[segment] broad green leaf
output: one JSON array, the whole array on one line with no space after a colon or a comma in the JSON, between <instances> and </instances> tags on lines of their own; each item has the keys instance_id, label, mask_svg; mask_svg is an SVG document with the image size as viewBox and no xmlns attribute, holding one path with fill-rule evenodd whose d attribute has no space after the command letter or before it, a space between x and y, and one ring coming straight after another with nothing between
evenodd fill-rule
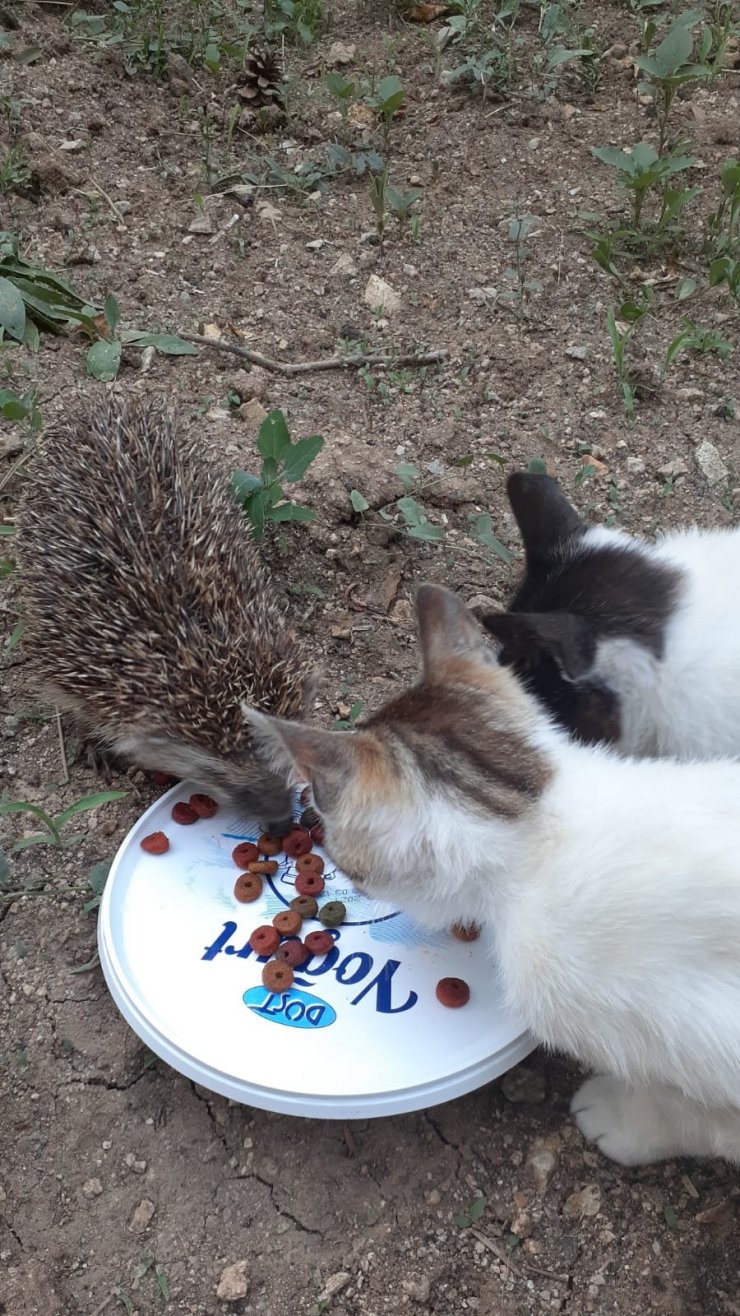
<instances>
[{"instance_id":1,"label":"broad green leaf","mask_svg":"<svg viewBox=\"0 0 740 1316\"><path fill-rule=\"evenodd\" d=\"M356 512L361 513L369 510L369 503L361 492L356 489L352 489L350 493L350 499L352 507Z\"/></svg>"},{"instance_id":2,"label":"broad green leaf","mask_svg":"<svg viewBox=\"0 0 740 1316\"><path fill-rule=\"evenodd\" d=\"M628 173L632 172L632 160L630 155L626 152L620 149L613 147L608 146L597 148L591 148L591 152L598 160L619 170Z\"/></svg>"},{"instance_id":3,"label":"broad green leaf","mask_svg":"<svg viewBox=\"0 0 740 1316\"><path fill-rule=\"evenodd\" d=\"M0 277L0 327L13 338L20 342L24 336L26 320L26 312L23 299L17 287L5 277Z\"/></svg>"},{"instance_id":4,"label":"broad green leaf","mask_svg":"<svg viewBox=\"0 0 740 1316\"><path fill-rule=\"evenodd\" d=\"M680 279L676 285L675 294L675 299L680 302L691 296L696 289L698 283L693 278L686 277Z\"/></svg>"},{"instance_id":5,"label":"broad green leaf","mask_svg":"<svg viewBox=\"0 0 740 1316\"><path fill-rule=\"evenodd\" d=\"M690 57L693 49L693 36L690 25L686 21L687 16L681 15L673 24L666 36L655 51L656 76L660 79L668 78L679 70L687 61Z\"/></svg>"},{"instance_id":6,"label":"broad green leaf","mask_svg":"<svg viewBox=\"0 0 740 1316\"><path fill-rule=\"evenodd\" d=\"M501 543L493 533L491 517L488 513L477 514L471 513L468 518L475 538L483 545L488 548L498 557L509 566L514 560L514 554Z\"/></svg>"},{"instance_id":7,"label":"broad green leaf","mask_svg":"<svg viewBox=\"0 0 740 1316\"><path fill-rule=\"evenodd\" d=\"M282 504L270 508L267 514L270 520L277 522L300 521L307 522L315 519L316 515L315 510L292 503L280 503Z\"/></svg>"},{"instance_id":8,"label":"broad green leaf","mask_svg":"<svg viewBox=\"0 0 740 1316\"><path fill-rule=\"evenodd\" d=\"M7 389L0 391L0 413L5 419L18 422L26 419L28 414L28 409L20 397L11 393ZM5 398L2 394L8 394Z\"/></svg>"},{"instance_id":9,"label":"broad green leaf","mask_svg":"<svg viewBox=\"0 0 740 1316\"><path fill-rule=\"evenodd\" d=\"M419 523L426 518L424 510L418 502L413 498L409 496L405 496L397 500L397 507L401 512L406 522L411 525Z\"/></svg>"},{"instance_id":10,"label":"broad green leaf","mask_svg":"<svg viewBox=\"0 0 740 1316\"><path fill-rule=\"evenodd\" d=\"M432 524L425 519L421 523L407 527L409 536L418 539L431 542L440 542L444 537L444 531L443 527Z\"/></svg>"},{"instance_id":11,"label":"broad green leaf","mask_svg":"<svg viewBox=\"0 0 740 1316\"><path fill-rule=\"evenodd\" d=\"M93 865L88 876L88 883L96 896L101 896L105 886L112 864L112 860L104 860Z\"/></svg>"},{"instance_id":12,"label":"broad green leaf","mask_svg":"<svg viewBox=\"0 0 740 1316\"><path fill-rule=\"evenodd\" d=\"M545 459L538 457L532 459L529 465L529 473L536 474L547 474L547 468Z\"/></svg>"},{"instance_id":13,"label":"broad green leaf","mask_svg":"<svg viewBox=\"0 0 740 1316\"><path fill-rule=\"evenodd\" d=\"M115 335L120 319L120 312L117 300L113 294L108 294L105 300L104 307L104 316L111 335Z\"/></svg>"},{"instance_id":14,"label":"broad green leaf","mask_svg":"<svg viewBox=\"0 0 740 1316\"><path fill-rule=\"evenodd\" d=\"M548 59L548 67L552 69L564 63L577 59L589 58L593 55L593 51L586 49L567 49L563 47L556 47L552 51Z\"/></svg>"},{"instance_id":15,"label":"broad green leaf","mask_svg":"<svg viewBox=\"0 0 740 1316\"><path fill-rule=\"evenodd\" d=\"M399 463L395 468L395 472L399 477L402 483L407 490L411 488L420 478L420 472L419 467L411 463Z\"/></svg>"},{"instance_id":16,"label":"broad green leaf","mask_svg":"<svg viewBox=\"0 0 740 1316\"><path fill-rule=\"evenodd\" d=\"M56 827L60 828L65 825L67 821L79 813L97 808L106 803L122 799L128 795L126 791L113 790L100 792L82 798L58 814L55 819Z\"/></svg>"},{"instance_id":17,"label":"broad green leaf","mask_svg":"<svg viewBox=\"0 0 740 1316\"><path fill-rule=\"evenodd\" d=\"M405 99L405 92L399 78L393 74L380 80L377 86L375 105L380 112L386 115L391 115L398 109Z\"/></svg>"},{"instance_id":18,"label":"broad green leaf","mask_svg":"<svg viewBox=\"0 0 740 1316\"><path fill-rule=\"evenodd\" d=\"M88 373L94 378L102 382L110 382L116 378L120 366L122 345L119 339L111 342L99 338L90 348L87 355L87 365Z\"/></svg>"},{"instance_id":19,"label":"broad green leaf","mask_svg":"<svg viewBox=\"0 0 740 1316\"><path fill-rule=\"evenodd\" d=\"M279 463L291 445L290 435L284 415L281 410L272 410L261 424L257 441L257 447L261 455L266 459L270 458Z\"/></svg>"},{"instance_id":20,"label":"broad green leaf","mask_svg":"<svg viewBox=\"0 0 740 1316\"><path fill-rule=\"evenodd\" d=\"M4 853L0 850L0 883L6 881L10 875L10 865Z\"/></svg>"},{"instance_id":21,"label":"broad green leaf","mask_svg":"<svg viewBox=\"0 0 740 1316\"><path fill-rule=\"evenodd\" d=\"M248 472L242 470L238 470L232 474L231 480L231 484L238 501L242 503L258 489L262 487L262 482L260 478Z\"/></svg>"},{"instance_id":22,"label":"broad green leaf","mask_svg":"<svg viewBox=\"0 0 740 1316\"><path fill-rule=\"evenodd\" d=\"M291 445L284 457L284 464L282 476L287 482L295 482L301 478L323 447L324 440L322 435L314 435L297 441Z\"/></svg>"},{"instance_id":23,"label":"broad green leaf","mask_svg":"<svg viewBox=\"0 0 740 1316\"><path fill-rule=\"evenodd\" d=\"M471 1221L475 1221L481 1218L486 1208L486 1197L480 1196L473 1201L469 1209L469 1216Z\"/></svg>"},{"instance_id":24,"label":"broad green leaf","mask_svg":"<svg viewBox=\"0 0 740 1316\"><path fill-rule=\"evenodd\" d=\"M246 499L245 510L252 524L253 534L256 541L261 540L264 530L265 512L269 502L265 489L258 489Z\"/></svg>"},{"instance_id":25,"label":"broad green leaf","mask_svg":"<svg viewBox=\"0 0 740 1316\"><path fill-rule=\"evenodd\" d=\"M658 162L659 158L657 151L647 142L641 141L634 146L631 153L632 162L636 170L642 173L648 170Z\"/></svg>"}]
</instances>

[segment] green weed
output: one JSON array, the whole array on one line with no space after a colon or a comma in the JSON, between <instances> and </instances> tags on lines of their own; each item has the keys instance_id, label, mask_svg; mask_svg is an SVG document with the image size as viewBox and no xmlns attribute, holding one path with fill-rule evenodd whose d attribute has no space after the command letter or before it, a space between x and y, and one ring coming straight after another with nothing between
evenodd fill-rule
<instances>
[{"instance_id":1,"label":"green weed","mask_svg":"<svg viewBox=\"0 0 740 1316\"><path fill-rule=\"evenodd\" d=\"M21 838L13 843L12 849L17 852L39 844L43 844L60 847L68 847L78 843L84 834L75 834L69 837L62 836L62 830L72 818L83 812L98 808L106 803L125 798L127 791L106 791L82 798L55 815L51 815L40 807L27 802L12 802L7 799L7 790L0 798L0 817L24 813L30 814L41 822L45 831Z\"/></svg>"},{"instance_id":2,"label":"green weed","mask_svg":"<svg viewBox=\"0 0 740 1316\"><path fill-rule=\"evenodd\" d=\"M257 440L257 447L262 459L262 467L259 476L239 469L232 477L232 485L237 499L250 521L255 539L260 540L263 534L265 522L312 521L317 516L313 510L290 501L285 496L283 482L294 483L301 479L322 448L325 441L320 434L293 441L282 411L274 410L262 421Z\"/></svg>"}]
</instances>

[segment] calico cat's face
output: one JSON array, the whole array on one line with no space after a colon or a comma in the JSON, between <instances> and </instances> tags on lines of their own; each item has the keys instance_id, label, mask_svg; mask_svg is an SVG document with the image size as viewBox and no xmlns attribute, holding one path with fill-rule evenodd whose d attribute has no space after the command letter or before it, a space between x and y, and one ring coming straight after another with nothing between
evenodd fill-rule
<instances>
[{"instance_id":1,"label":"calico cat's face","mask_svg":"<svg viewBox=\"0 0 740 1316\"><path fill-rule=\"evenodd\" d=\"M570 505L555 481L546 475L518 473L509 478L507 486L510 503L522 535L526 554L526 570L506 613L481 616L482 625L500 642L500 661L511 667L563 727L586 743L617 743L621 735L622 712L618 695L600 668L600 644L617 638L658 659L662 656L664 634L678 591L678 574L648 555L637 542L620 532L588 527Z\"/></svg>"},{"instance_id":2,"label":"calico cat's face","mask_svg":"<svg viewBox=\"0 0 740 1316\"><path fill-rule=\"evenodd\" d=\"M324 823L326 851L363 891L406 908L427 923L442 926L453 921L471 921L476 915L475 883L490 869L490 821L513 822L533 806L550 778L550 766L538 743L536 707L511 673L498 665L470 613L455 596L437 587L425 586L418 591L417 606L423 661L422 681L386 705L352 733L326 732L248 712L249 722L276 765L283 765L294 781L308 781Z\"/></svg>"}]
</instances>

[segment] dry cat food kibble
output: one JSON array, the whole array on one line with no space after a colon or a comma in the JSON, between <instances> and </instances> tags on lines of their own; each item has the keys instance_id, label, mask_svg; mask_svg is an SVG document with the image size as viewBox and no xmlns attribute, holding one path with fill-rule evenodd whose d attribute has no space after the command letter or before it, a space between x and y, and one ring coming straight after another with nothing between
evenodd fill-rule
<instances>
[{"instance_id":1,"label":"dry cat food kibble","mask_svg":"<svg viewBox=\"0 0 740 1316\"><path fill-rule=\"evenodd\" d=\"M256 900L261 896L263 888L263 882L260 876L247 872L240 875L235 884L234 889L234 898L241 903L250 903Z\"/></svg>"},{"instance_id":2,"label":"dry cat food kibble","mask_svg":"<svg viewBox=\"0 0 740 1316\"><path fill-rule=\"evenodd\" d=\"M189 806L200 818L207 819L213 818L218 811L218 803L209 796L201 793L192 794L189 801Z\"/></svg>"},{"instance_id":3,"label":"dry cat food kibble","mask_svg":"<svg viewBox=\"0 0 740 1316\"><path fill-rule=\"evenodd\" d=\"M308 934L304 939L304 944L312 955L322 955L327 953L334 945L334 939L328 931L317 930Z\"/></svg>"},{"instance_id":4,"label":"dry cat food kibble","mask_svg":"<svg viewBox=\"0 0 740 1316\"><path fill-rule=\"evenodd\" d=\"M440 979L436 987L436 995L440 1003L450 1008L458 1008L464 1006L470 1000L470 988L464 980L452 977Z\"/></svg>"},{"instance_id":5,"label":"dry cat food kibble","mask_svg":"<svg viewBox=\"0 0 740 1316\"><path fill-rule=\"evenodd\" d=\"M140 843L142 849L146 852L155 855L159 855L168 851L169 847L169 840L165 833L161 831L157 831L143 838Z\"/></svg>"},{"instance_id":6,"label":"dry cat food kibble","mask_svg":"<svg viewBox=\"0 0 740 1316\"><path fill-rule=\"evenodd\" d=\"M179 801L172 806L171 815L174 821L182 825L189 825L194 823L198 820L198 815L187 802Z\"/></svg>"},{"instance_id":7,"label":"dry cat food kibble","mask_svg":"<svg viewBox=\"0 0 740 1316\"><path fill-rule=\"evenodd\" d=\"M252 949L258 956L273 956L280 943L280 934L276 928L270 925L261 925L253 930L249 938L249 943Z\"/></svg>"},{"instance_id":8,"label":"dry cat food kibble","mask_svg":"<svg viewBox=\"0 0 740 1316\"><path fill-rule=\"evenodd\" d=\"M300 825L310 833L311 829L319 824L320 820L319 816L315 809L309 806L303 810L300 816Z\"/></svg>"},{"instance_id":9,"label":"dry cat food kibble","mask_svg":"<svg viewBox=\"0 0 740 1316\"><path fill-rule=\"evenodd\" d=\"M297 859L304 855L308 854L312 847L311 837L306 830L298 826L294 826L282 839L282 849L289 858Z\"/></svg>"},{"instance_id":10,"label":"dry cat food kibble","mask_svg":"<svg viewBox=\"0 0 740 1316\"><path fill-rule=\"evenodd\" d=\"M288 909L278 913L272 920L273 926L283 937L293 937L300 931L303 921L299 913L292 909Z\"/></svg>"},{"instance_id":11,"label":"dry cat food kibble","mask_svg":"<svg viewBox=\"0 0 740 1316\"><path fill-rule=\"evenodd\" d=\"M343 923L346 916L346 907L342 901L330 901L318 909L318 920L327 928L338 927Z\"/></svg>"},{"instance_id":12,"label":"dry cat food kibble","mask_svg":"<svg viewBox=\"0 0 740 1316\"><path fill-rule=\"evenodd\" d=\"M289 964L281 960L272 960L262 968L262 984L272 992L288 990L292 984L294 976L293 971Z\"/></svg>"},{"instance_id":13,"label":"dry cat food kibble","mask_svg":"<svg viewBox=\"0 0 740 1316\"><path fill-rule=\"evenodd\" d=\"M460 923L452 925L451 934L457 939L464 942L471 942L477 940L480 935L480 929L477 925L473 923L465 925Z\"/></svg>"},{"instance_id":14,"label":"dry cat food kibble","mask_svg":"<svg viewBox=\"0 0 740 1316\"><path fill-rule=\"evenodd\" d=\"M315 897L299 895L290 901L290 908L298 913L302 920L306 920L315 918L318 911L318 903Z\"/></svg>"},{"instance_id":15,"label":"dry cat food kibble","mask_svg":"<svg viewBox=\"0 0 740 1316\"><path fill-rule=\"evenodd\" d=\"M273 860L256 860L249 863L248 870L252 873L271 876L277 873L279 868L278 862Z\"/></svg>"},{"instance_id":16,"label":"dry cat food kibble","mask_svg":"<svg viewBox=\"0 0 740 1316\"><path fill-rule=\"evenodd\" d=\"M280 854L282 847L282 842L280 838L264 832L258 839L257 846L260 854L270 858Z\"/></svg>"},{"instance_id":17,"label":"dry cat food kibble","mask_svg":"<svg viewBox=\"0 0 740 1316\"><path fill-rule=\"evenodd\" d=\"M276 958L286 963L292 968L297 968L304 964L310 956L310 952L301 940L292 936L291 938L281 943L276 952Z\"/></svg>"},{"instance_id":18,"label":"dry cat food kibble","mask_svg":"<svg viewBox=\"0 0 740 1316\"><path fill-rule=\"evenodd\" d=\"M258 860L259 854L257 847L253 842L242 842L236 846L232 853L232 861L240 868L247 869L249 864Z\"/></svg>"},{"instance_id":19,"label":"dry cat food kibble","mask_svg":"<svg viewBox=\"0 0 740 1316\"><path fill-rule=\"evenodd\" d=\"M297 875L295 882L295 887L299 894L303 896L318 896L323 892L325 884L323 877L315 873L305 873Z\"/></svg>"},{"instance_id":20,"label":"dry cat food kibble","mask_svg":"<svg viewBox=\"0 0 740 1316\"><path fill-rule=\"evenodd\" d=\"M325 867L323 858L312 852L300 857L296 862L296 872L299 874L312 872L320 876L323 872Z\"/></svg>"}]
</instances>

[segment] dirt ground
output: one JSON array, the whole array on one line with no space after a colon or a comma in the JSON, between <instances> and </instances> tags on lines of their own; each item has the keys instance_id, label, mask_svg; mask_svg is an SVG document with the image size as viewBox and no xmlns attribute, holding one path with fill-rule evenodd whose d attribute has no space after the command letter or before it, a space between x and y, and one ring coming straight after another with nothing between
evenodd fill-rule
<instances>
[{"instance_id":1,"label":"dirt ground","mask_svg":"<svg viewBox=\"0 0 740 1316\"><path fill-rule=\"evenodd\" d=\"M1 228L17 233L27 257L60 270L95 303L114 291L127 327L192 332L209 323L257 351L289 361L329 356L348 338L394 354L445 349L442 367L375 373L246 374L238 359L214 352L142 363L141 352L126 348L116 389L167 394L189 426L233 468L255 468L255 405L283 408L296 435L323 433L326 445L296 492L317 520L267 534L264 550L297 621L323 652L322 722L359 700L370 709L416 672L410 590L423 577L503 602L517 571L474 539L469 518L489 511L497 538L519 553L503 490L507 473L542 457L588 515L644 534L686 521L731 524L738 496L737 355L685 354L626 421L605 323L615 288L592 260L586 212L618 213L612 176L588 147L629 144L656 131L625 54L638 29L619 0L577 10L606 53L593 97L566 81L546 100L522 92L481 102L440 83L425 32L372 5L337 4L314 46L284 49L291 85L289 121L263 135L227 136L230 78L174 62L167 77L125 73L120 52L71 40L65 5L0 3L0 24L15 51L38 45L39 56L23 64L0 49L0 93L23 104L15 131L31 176L26 185L0 193ZM99 1316L100 1312L372 1316L421 1311L440 1316L539 1316L543 1311L711 1316L739 1313L735 1172L725 1164L685 1163L624 1172L584 1145L567 1112L576 1070L541 1054L481 1092L417 1115L355 1123L305 1122L237 1106L197 1088L150 1055L120 1017L95 966L95 914L84 912L90 866L110 858L156 790L139 770L119 780L128 797L84 816L79 846L11 853L12 840L33 829L24 815L2 821L13 898L0 901L0 1313L4 1316ZM211 121L209 152L231 168L248 149L294 168L340 135L341 123L321 85L333 41L357 47L344 76L400 74L407 110L390 128L393 185L420 188L418 235L391 219L384 250L368 239L375 229L367 179L330 178L324 191L301 201L262 188L245 207L204 182L204 111ZM22 642L5 656L2 680L2 779L10 797L56 811L101 786L84 761L74 760L65 786L55 719L35 704ZM677 101L672 132L693 144L700 217L716 202L718 167L731 153L740 120L737 73ZM17 392L35 384L45 425L79 395L104 389L86 375L80 339L43 335L39 356L4 353L0 362ZM394 502L405 492L395 469L400 461L419 467L415 496L446 539L429 545L403 534ZM508 228L517 207L537 218L526 248L527 297L521 309L503 297L513 256ZM654 384L665 347L682 323L680 306L650 321L639 339L639 367ZM660 292L696 269L696 243L639 271ZM732 340L738 317L720 289L691 314ZM11 522L24 477L13 442L0 460L3 513ZM380 317L362 299L370 274L388 281L401 302ZM522 11L523 62L536 37L537 13ZM16 622L13 578L3 600L8 634ZM455 1221L479 1198L486 1204L475 1222ZM353 513L350 490L361 491L370 510ZM49 489L49 535L55 535L54 489ZM717 448L719 474L701 445Z\"/></svg>"}]
</instances>

